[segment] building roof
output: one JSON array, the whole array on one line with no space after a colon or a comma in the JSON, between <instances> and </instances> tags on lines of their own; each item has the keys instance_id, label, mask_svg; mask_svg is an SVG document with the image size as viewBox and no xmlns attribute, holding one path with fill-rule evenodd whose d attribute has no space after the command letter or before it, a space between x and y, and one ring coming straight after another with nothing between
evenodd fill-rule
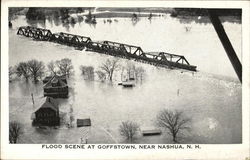
<instances>
[{"instance_id":1,"label":"building roof","mask_svg":"<svg viewBox=\"0 0 250 160\"><path fill-rule=\"evenodd\" d=\"M50 83L57 83L58 87L66 87L67 86L67 82L66 84L62 79L65 77L61 76L54 75L51 79L50 77L50 79L44 86L44 88L52 88L52 84Z\"/></svg>"},{"instance_id":2,"label":"building roof","mask_svg":"<svg viewBox=\"0 0 250 160\"><path fill-rule=\"evenodd\" d=\"M45 101L41 106L40 108L35 111L36 112L42 108L49 108L55 111L58 111L59 110L58 105L58 101L57 100L50 97L47 97Z\"/></svg>"},{"instance_id":3,"label":"building roof","mask_svg":"<svg viewBox=\"0 0 250 160\"><path fill-rule=\"evenodd\" d=\"M91 121L88 117L88 119L77 119L77 127L90 126L91 126Z\"/></svg>"}]
</instances>

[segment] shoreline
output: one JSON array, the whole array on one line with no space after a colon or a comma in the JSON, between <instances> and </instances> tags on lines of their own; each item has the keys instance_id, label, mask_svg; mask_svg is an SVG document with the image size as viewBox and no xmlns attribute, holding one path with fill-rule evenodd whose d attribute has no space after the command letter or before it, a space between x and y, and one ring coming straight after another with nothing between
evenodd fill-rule
<instances>
[{"instance_id":1,"label":"shoreline","mask_svg":"<svg viewBox=\"0 0 250 160\"><path fill-rule=\"evenodd\" d=\"M197 23L211 23L207 14L203 11L199 11L199 9L193 9L187 10L189 9L167 8L157 8L153 7L145 8L112 8L106 7L94 8L85 9L87 8L49 8L45 7L43 8L36 8L36 10L31 16L35 16L35 20L40 20L36 18L41 18L50 17L59 17L63 18L64 16L69 19L70 18L74 18L70 15L77 15L77 17L86 17L90 11L92 15L96 18L133 18L133 15L135 15L139 18L142 17L150 17L148 16L157 17L167 16L169 15L173 18L175 18L185 23L190 23L194 21ZM223 13L220 16L221 21L224 22L236 23L241 24L241 11L235 9L235 12ZM10 8L9 13L9 20L15 19L15 16L22 15L27 15L29 8L22 7L24 8ZM66 13L63 13L65 9Z\"/></svg>"}]
</instances>

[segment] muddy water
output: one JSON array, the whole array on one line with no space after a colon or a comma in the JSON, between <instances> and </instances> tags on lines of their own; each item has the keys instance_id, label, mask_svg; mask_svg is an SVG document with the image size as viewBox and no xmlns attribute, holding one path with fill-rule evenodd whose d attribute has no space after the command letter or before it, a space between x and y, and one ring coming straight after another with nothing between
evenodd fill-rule
<instances>
[{"instance_id":1,"label":"muddy water","mask_svg":"<svg viewBox=\"0 0 250 160\"><path fill-rule=\"evenodd\" d=\"M71 58L75 72L69 81L70 91L70 99L60 100L60 111L67 114L71 105L73 109L75 118L92 118L92 128L70 128L62 127L58 129L39 129L32 127L30 117L32 112L44 101L41 83L36 85L22 81L15 81L10 84L10 119L16 119L22 121L25 131L20 143L79 143L82 136L87 135L89 143L127 143L117 132L122 121L133 120L141 126L141 131L145 128L154 128L156 115L162 108L183 110L186 115L192 119L191 130L182 138L182 143L241 143L241 87L211 24L203 24L193 23L185 24L168 16L154 18L150 21L146 18L142 18L135 24L126 18L117 18L118 22L104 23L103 19L98 19L95 26L87 24L83 22L65 26L49 19L42 23L33 23L39 27L47 28L54 32L66 32L88 36L95 40L108 40L141 46L144 51L163 51L184 55L191 64L197 65L199 72L194 73L177 70L168 70L134 62L138 66L142 66L146 71L146 77L142 84L137 84L133 89L125 89L117 85L121 76L116 72L113 84L96 81L87 81L80 75L79 65L91 65L97 68L102 62L111 57L91 52L74 50L73 48L48 42L40 42L16 35L17 27L28 24L24 16L19 16L13 23L13 28L9 30L9 64L14 65L19 62L36 58L47 64L50 60L57 60L63 58ZM241 24L223 23L225 28L239 57L241 58ZM138 136L134 143L173 143L168 135L164 134L160 136L148 137ZM32 106L30 94L33 93L35 98L35 106ZM120 63L126 65L127 61L121 59ZM187 33L185 27L192 27Z\"/></svg>"}]
</instances>

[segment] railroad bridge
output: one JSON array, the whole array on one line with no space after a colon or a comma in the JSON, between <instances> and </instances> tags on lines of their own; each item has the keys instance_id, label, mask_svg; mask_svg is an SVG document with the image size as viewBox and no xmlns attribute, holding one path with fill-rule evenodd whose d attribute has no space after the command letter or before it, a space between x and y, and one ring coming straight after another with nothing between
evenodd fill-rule
<instances>
[{"instance_id":1,"label":"railroad bridge","mask_svg":"<svg viewBox=\"0 0 250 160\"><path fill-rule=\"evenodd\" d=\"M115 42L109 41L96 42L91 40L91 38L83 36L70 34L61 32L59 33L52 33L50 30L46 29L39 28L27 26L23 26L18 29L17 34L32 38L36 40L50 41L64 45L72 46L77 49L82 50L86 47L86 51L91 51L100 53L114 56L129 59L133 59L136 61L153 65L161 67L170 68L177 68L184 69L192 71L196 71L196 66L190 64L184 56L180 55L172 54L164 52L147 52L143 51L141 47L132 45Z\"/></svg>"}]
</instances>

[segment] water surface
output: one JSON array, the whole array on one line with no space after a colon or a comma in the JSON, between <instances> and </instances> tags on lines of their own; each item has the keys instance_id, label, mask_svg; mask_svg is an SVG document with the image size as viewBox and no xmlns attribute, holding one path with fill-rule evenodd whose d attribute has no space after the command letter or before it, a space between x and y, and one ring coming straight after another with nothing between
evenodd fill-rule
<instances>
[{"instance_id":1,"label":"water surface","mask_svg":"<svg viewBox=\"0 0 250 160\"><path fill-rule=\"evenodd\" d=\"M155 17L150 21L146 18L142 18L135 24L128 18L116 18L119 22L106 23L100 18L95 26L81 22L74 25L64 25L48 18L43 23L31 23L36 26L49 29L53 32L67 32L73 34L88 36L93 40L107 40L141 46L144 51L163 51L171 53L184 55L191 64L196 65L199 71L195 73L181 70L170 70L134 62L138 66L142 66L146 71L145 80L131 89L125 89L117 85L120 80L120 74L116 71L113 84L97 81L85 81L79 70L80 65L90 65L97 68L106 60L113 57L92 52L80 51L70 47L48 42L35 41L28 38L15 35L19 26L30 25L24 16L20 16L13 21L13 28L9 30L9 64L13 66L22 61L37 59L47 63L52 60L58 60L64 58L70 58L74 66L75 74L69 79L70 93L69 99L60 100L60 111L67 115L72 106L75 118L91 118L92 128L70 128L62 127L58 129L38 129L31 126L31 114L44 102L42 84L35 85L31 82L19 81L14 81L9 85L10 93L10 120L17 119L24 124L25 131L19 143L79 143L82 136L87 135L89 143L127 143L119 134L118 130L121 122L128 120L136 121L142 129L156 127L155 122L157 113L163 108L172 109L179 109L192 119L191 126L192 130L184 136L181 143L241 143L241 86L221 44L211 24L193 23L181 23L178 19L167 16L161 17ZM223 24L232 43L241 60L241 25L227 22ZM160 136L146 137L138 136L134 143L172 143L171 137L164 133ZM33 93L35 98L35 107L32 106L30 93ZM121 59L119 63L126 65L128 60ZM190 32L186 31L185 27L191 27Z\"/></svg>"}]
</instances>

